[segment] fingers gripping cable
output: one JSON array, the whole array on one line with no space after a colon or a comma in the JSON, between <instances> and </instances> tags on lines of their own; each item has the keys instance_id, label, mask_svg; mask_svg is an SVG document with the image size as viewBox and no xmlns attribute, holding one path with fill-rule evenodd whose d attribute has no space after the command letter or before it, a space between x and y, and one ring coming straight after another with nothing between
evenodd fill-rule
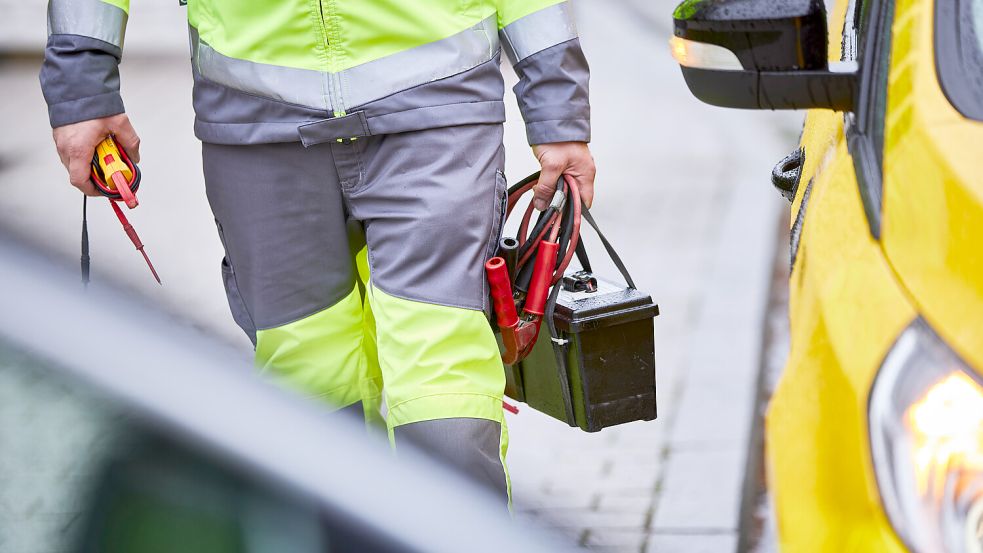
<instances>
[{"instance_id":1,"label":"fingers gripping cable","mask_svg":"<svg viewBox=\"0 0 983 553\"><path fill-rule=\"evenodd\" d=\"M540 214L531 232L529 228L534 210L532 202L526 207L516 238L504 238L500 246L500 255L489 260L485 266L491 290L494 309L504 345L503 360L506 364L513 364L527 357L538 337L550 289L560 281L577 248L581 221L581 200L576 181L568 176L558 180L555 194L548 208ZM541 174L535 173L509 189L506 218L511 214L522 196L537 184Z\"/></svg>"}]
</instances>

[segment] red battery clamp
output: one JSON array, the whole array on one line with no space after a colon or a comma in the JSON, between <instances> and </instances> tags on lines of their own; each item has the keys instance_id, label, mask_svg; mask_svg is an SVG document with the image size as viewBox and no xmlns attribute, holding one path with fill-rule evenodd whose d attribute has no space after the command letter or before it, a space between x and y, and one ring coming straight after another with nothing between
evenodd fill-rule
<instances>
[{"instance_id":1,"label":"red battery clamp","mask_svg":"<svg viewBox=\"0 0 983 553\"><path fill-rule=\"evenodd\" d=\"M532 231L528 231L534 208L531 202L525 212L516 239L503 239L500 249L503 255L492 258L485 265L498 327L501 333L504 350L502 357L504 364L515 364L527 356L538 338L550 290L562 277L573 256L579 241L581 202L578 186L571 177L560 178L551 204L540 216ZM537 172L509 190L506 220L521 197L538 183L540 177Z\"/></svg>"}]
</instances>

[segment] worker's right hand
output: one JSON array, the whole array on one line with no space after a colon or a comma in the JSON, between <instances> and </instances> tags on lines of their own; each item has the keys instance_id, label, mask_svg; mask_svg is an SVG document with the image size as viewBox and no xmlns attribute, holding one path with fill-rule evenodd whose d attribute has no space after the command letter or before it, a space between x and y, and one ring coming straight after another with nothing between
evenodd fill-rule
<instances>
[{"instance_id":1,"label":"worker's right hand","mask_svg":"<svg viewBox=\"0 0 983 553\"><path fill-rule=\"evenodd\" d=\"M133 163L138 163L140 140L125 113L108 117L84 121L63 126L53 129L53 137L61 161L68 171L70 183L85 194L91 196L100 195L90 180L90 167L96 146L109 135L114 135L117 143L121 145Z\"/></svg>"}]
</instances>

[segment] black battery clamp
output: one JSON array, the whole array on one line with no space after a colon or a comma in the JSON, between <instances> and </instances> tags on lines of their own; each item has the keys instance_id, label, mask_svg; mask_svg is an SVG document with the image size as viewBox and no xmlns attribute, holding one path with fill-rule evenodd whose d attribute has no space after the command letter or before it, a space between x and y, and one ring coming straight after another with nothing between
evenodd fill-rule
<instances>
[{"instance_id":1,"label":"black battery clamp","mask_svg":"<svg viewBox=\"0 0 983 553\"><path fill-rule=\"evenodd\" d=\"M562 261L555 261L559 274L554 277L541 317L548 329L548 335L533 338L533 342L523 354L505 363L506 395L552 417L588 432L595 432L607 427L639 420L653 420L657 417L655 362L654 319L659 313L659 307L648 294L639 291L620 257L601 231L587 208L579 205L578 198L571 198L564 212L586 222L591 226L624 280L624 285L596 275L593 270L583 242L578 237L567 243L560 240L561 251L573 249L565 259L576 256L581 266L579 271L567 271ZM501 251L503 261L515 256L516 238L503 238ZM531 181L539 176L533 175L510 189L510 196ZM504 350L509 351L506 332L501 332L500 323L497 328ZM560 234L567 239L580 233L578 223L574 233L563 227ZM522 281L516 283L515 302L521 305ZM512 278L521 280L521 270ZM497 298L496 311L501 303L501 298ZM548 210L540 218L549 217ZM532 237L539 236L534 228ZM515 202L510 197L510 209Z\"/></svg>"}]
</instances>

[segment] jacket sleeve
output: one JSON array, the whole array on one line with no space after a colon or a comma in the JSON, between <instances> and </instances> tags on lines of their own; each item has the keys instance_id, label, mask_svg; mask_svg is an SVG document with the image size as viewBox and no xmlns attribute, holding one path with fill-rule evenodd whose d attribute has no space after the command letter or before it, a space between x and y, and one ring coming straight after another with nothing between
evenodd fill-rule
<instances>
[{"instance_id":1,"label":"jacket sleeve","mask_svg":"<svg viewBox=\"0 0 983 553\"><path fill-rule=\"evenodd\" d=\"M48 0L48 35L40 77L42 91L48 106L50 125L54 127L122 113L124 108L120 93L120 83L118 66L121 56L128 11L128 0Z\"/></svg>"},{"instance_id":2,"label":"jacket sleeve","mask_svg":"<svg viewBox=\"0 0 983 553\"><path fill-rule=\"evenodd\" d=\"M537 144L568 141L590 142L589 68L580 44L569 1L545 0L499 0L499 24L503 47L519 78L514 90L526 127L529 144Z\"/></svg>"}]
</instances>

